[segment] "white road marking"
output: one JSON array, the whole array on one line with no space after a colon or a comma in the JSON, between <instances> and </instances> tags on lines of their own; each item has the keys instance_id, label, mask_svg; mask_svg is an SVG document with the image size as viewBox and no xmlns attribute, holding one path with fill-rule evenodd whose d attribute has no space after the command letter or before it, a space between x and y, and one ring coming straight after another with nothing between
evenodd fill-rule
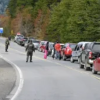
<instances>
[{"instance_id":1,"label":"white road marking","mask_svg":"<svg viewBox=\"0 0 100 100\"><path fill-rule=\"evenodd\" d=\"M17 70L18 71L20 80L19 81L19 85L15 93L12 97L11 99L10 97L10 100L14 100L18 95L22 89L24 82L24 80L22 72L20 68L15 64L7 59L0 55L0 57L15 67Z\"/></svg>"}]
</instances>

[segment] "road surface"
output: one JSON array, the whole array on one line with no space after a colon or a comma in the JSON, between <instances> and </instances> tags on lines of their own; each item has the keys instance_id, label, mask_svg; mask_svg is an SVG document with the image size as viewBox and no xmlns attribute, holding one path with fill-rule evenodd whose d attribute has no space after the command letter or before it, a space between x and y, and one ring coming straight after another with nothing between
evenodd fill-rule
<instances>
[{"instance_id":1,"label":"road surface","mask_svg":"<svg viewBox=\"0 0 100 100\"><path fill-rule=\"evenodd\" d=\"M13 42L12 41L8 53L5 53L4 48L4 39L0 39L0 55L1 55L7 59L8 59L17 65L21 70L23 74L24 80L23 88L22 89L18 96L17 96L15 100L100 100L100 75L91 75L93 74L89 71L85 71L82 69L80 69L76 61L76 63L71 63L68 61L64 61L54 60L50 57L46 60L43 59L43 53L36 51L34 54L32 63L26 63L26 55L25 48L20 46Z\"/></svg>"}]
</instances>

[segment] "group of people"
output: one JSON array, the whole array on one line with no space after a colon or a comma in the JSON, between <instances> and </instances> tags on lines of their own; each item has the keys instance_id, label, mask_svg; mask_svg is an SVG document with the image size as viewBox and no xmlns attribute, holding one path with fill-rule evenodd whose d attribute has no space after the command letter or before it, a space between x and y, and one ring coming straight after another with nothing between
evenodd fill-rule
<instances>
[{"instance_id":1,"label":"group of people","mask_svg":"<svg viewBox=\"0 0 100 100\"><path fill-rule=\"evenodd\" d=\"M27 55L26 60L27 63L29 60L30 57L30 62L32 62L33 51L34 52L35 52L35 48L33 42L32 44L32 40L30 40L29 39L28 44L26 48ZM53 60L55 58L60 60L62 58L60 56L61 46L59 42L55 42L57 43L54 43L53 48L54 46L54 50L52 51L54 51L52 56ZM5 44L5 52L8 52L8 46L9 48L11 38L10 37L6 39ZM49 42L46 43L45 51L44 56L45 54L45 60L47 57L47 55L49 51Z\"/></svg>"},{"instance_id":2,"label":"group of people","mask_svg":"<svg viewBox=\"0 0 100 100\"><path fill-rule=\"evenodd\" d=\"M61 53L60 55L61 50L61 46L59 42L55 42L57 43L54 43L53 48L54 48L52 56L53 60L55 58L60 60L61 58ZM45 54L44 55L48 53L49 51L49 42L47 42L45 49Z\"/></svg>"}]
</instances>

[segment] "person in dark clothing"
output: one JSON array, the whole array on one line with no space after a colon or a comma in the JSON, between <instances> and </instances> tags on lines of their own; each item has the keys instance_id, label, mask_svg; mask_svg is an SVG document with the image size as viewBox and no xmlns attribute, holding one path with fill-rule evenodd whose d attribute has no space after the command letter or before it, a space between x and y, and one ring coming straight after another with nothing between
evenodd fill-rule
<instances>
[{"instance_id":1,"label":"person in dark clothing","mask_svg":"<svg viewBox=\"0 0 100 100\"><path fill-rule=\"evenodd\" d=\"M27 54L26 62L28 62L29 56L30 58L30 62L32 62L33 50L35 53L35 48L33 42L32 44L32 40L31 39L26 48Z\"/></svg>"},{"instance_id":2,"label":"person in dark clothing","mask_svg":"<svg viewBox=\"0 0 100 100\"><path fill-rule=\"evenodd\" d=\"M47 50L47 54L48 56L49 46L49 42L47 41L46 45L45 50Z\"/></svg>"},{"instance_id":3,"label":"person in dark clothing","mask_svg":"<svg viewBox=\"0 0 100 100\"><path fill-rule=\"evenodd\" d=\"M8 52L8 48L10 44L9 39L8 37L5 42L5 52Z\"/></svg>"},{"instance_id":4,"label":"person in dark clothing","mask_svg":"<svg viewBox=\"0 0 100 100\"><path fill-rule=\"evenodd\" d=\"M9 36L9 41L11 41L11 36Z\"/></svg>"},{"instance_id":5,"label":"person in dark clothing","mask_svg":"<svg viewBox=\"0 0 100 100\"><path fill-rule=\"evenodd\" d=\"M45 49L48 51L49 49L49 42L47 42L46 45Z\"/></svg>"}]
</instances>

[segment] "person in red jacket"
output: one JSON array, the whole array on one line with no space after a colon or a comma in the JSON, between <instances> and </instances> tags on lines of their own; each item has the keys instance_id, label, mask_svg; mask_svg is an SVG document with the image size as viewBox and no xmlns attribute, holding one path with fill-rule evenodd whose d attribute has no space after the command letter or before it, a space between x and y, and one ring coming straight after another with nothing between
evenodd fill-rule
<instances>
[{"instance_id":1,"label":"person in red jacket","mask_svg":"<svg viewBox=\"0 0 100 100\"><path fill-rule=\"evenodd\" d=\"M56 59L59 59L60 61L60 56L61 46L59 42L58 41L55 45L56 55Z\"/></svg>"}]
</instances>

